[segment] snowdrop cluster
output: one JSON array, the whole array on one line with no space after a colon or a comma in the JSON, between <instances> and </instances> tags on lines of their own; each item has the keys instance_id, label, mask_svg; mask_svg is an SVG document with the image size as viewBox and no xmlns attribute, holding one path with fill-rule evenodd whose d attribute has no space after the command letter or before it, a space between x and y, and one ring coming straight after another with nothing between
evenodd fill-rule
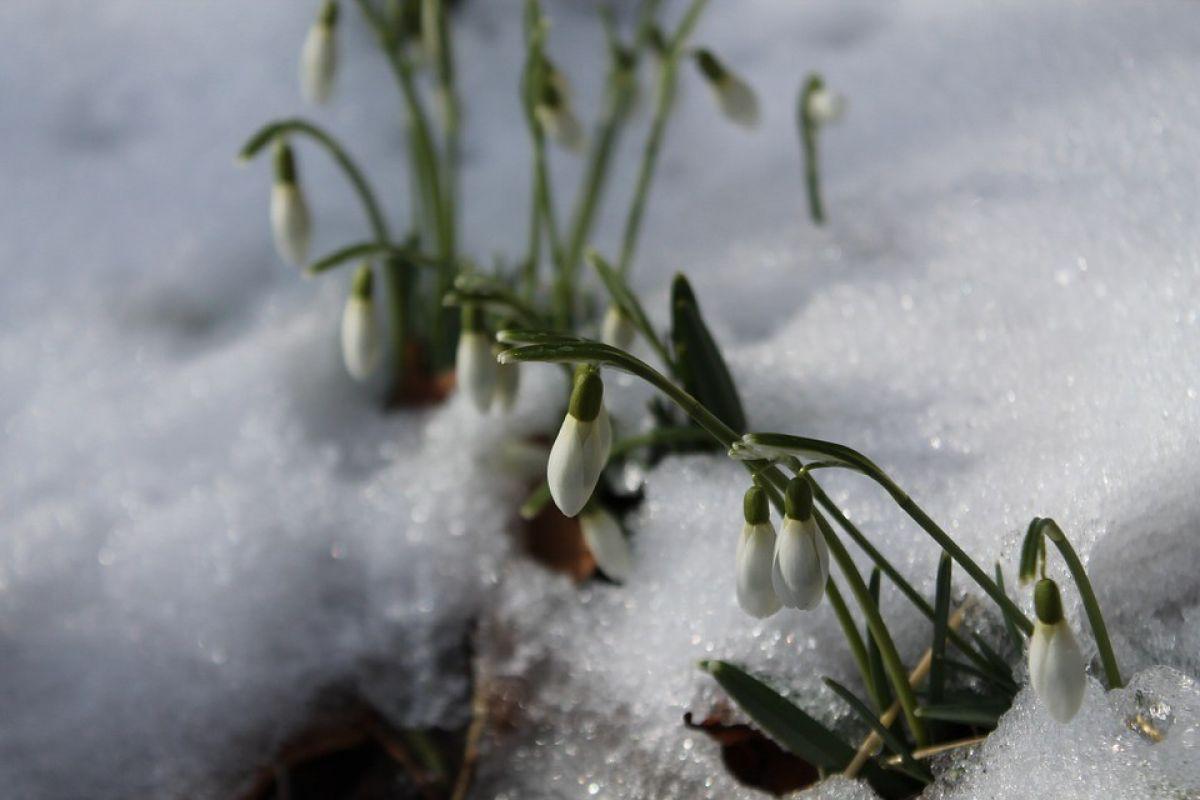
<instances>
[{"instance_id":1,"label":"snowdrop cluster","mask_svg":"<svg viewBox=\"0 0 1200 800\"><path fill-rule=\"evenodd\" d=\"M745 612L757 618L769 617L782 607L808 611L820 605L829 576L829 551L812 512L812 493L806 478L798 476L789 481L785 494L785 514L778 537L770 521L769 504L765 490L756 485L747 491L744 502L744 526L737 546L735 571L738 603Z\"/></svg>"}]
</instances>

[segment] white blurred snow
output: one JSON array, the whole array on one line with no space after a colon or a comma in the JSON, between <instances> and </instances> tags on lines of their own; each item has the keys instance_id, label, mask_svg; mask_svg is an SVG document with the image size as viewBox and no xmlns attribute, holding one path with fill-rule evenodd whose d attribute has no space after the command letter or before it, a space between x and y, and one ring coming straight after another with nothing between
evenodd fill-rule
<instances>
[{"instance_id":1,"label":"white blurred snow","mask_svg":"<svg viewBox=\"0 0 1200 800\"><path fill-rule=\"evenodd\" d=\"M296 97L295 57L314 5L272 0L195 3L11 1L0 6L4 194L0 195L0 512L0 782L9 798L219 797L269 755L323 688L360 690L401 726L462 722L465 712L464 636L486 607L485 669L523 690L522 729L489 738L479 797L753 797L724 773L715 744L680 724L685 710L704 715L721 697L693 662L715 656L749 664L831 723L855 730L818 677L854 678L829 609L753 622L733 604L732 563L745 476L719 456L668 460L651 473L645 505L629 519L637 563L629 584L576 586L510 554L505 528L522 489L485 458L500 435L457 400L435 411L387 416L340 372L335 337L345 275L304 282L274 258L266 225L267 163L235 169L232 154L260 121L301 111L332 127L370 170L398 229L406 207L398 108L386 70L351 12L335 103L313 114ZM666 145L634 278L660 321L671 271L687 270L743 389L752 425L839 440L871 455L982 562L1011 564L1021 530L1033 514L1055 516L1087 559L1127 674L1144 669L1130 689L1104 696L1094 684L1080 720L1059 730L1024 693L992 741L948 769L934 797L1024 797L1057 776L1081 796L1170 797L1200 788L1195 734L1200 637L1197 362L1200 101L1194 91L1196 7L1187 3L770 2L713 3L696 35L759 88L765 125L750 135L724 122L689 69ZM473 0L458 41L467 103L465 248L481 258L521 252L528 167L515 84L521 58L517 3ZM802 76L815 67L850 101L848 115L821 138L829 228L806 223L791 108ZM829 477L826 487L926 592L937 552L867 483ZM581 112L597 101L603 39L585 3L552 3L551 53L572 79ZM365 234L356 200L317 151L299 148L321 253ZM559 396L552 370L530 368L516 432L550 428ZM625 145L599 242L612 250L647 116L644 109ZM1151 746L1124 727L1137 690L1176 709L1167 741ZM910 659L924 649L928 630L890 593L884 606ZM632 426L644 392L614 377L608 395ZM829 784L811 796L864 797L864 786ZM555 153L562 199L579 166Z\"/></svg>"}]
</instances>

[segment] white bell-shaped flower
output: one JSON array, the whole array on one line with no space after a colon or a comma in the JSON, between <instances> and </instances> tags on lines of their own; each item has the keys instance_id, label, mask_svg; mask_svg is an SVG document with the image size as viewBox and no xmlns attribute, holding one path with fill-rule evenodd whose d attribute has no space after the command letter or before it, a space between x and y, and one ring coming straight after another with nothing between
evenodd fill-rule
<instances>
[{"instance_id":1,"label":"white bell-shaped flower","mask_svg":"<svg viewBox=\"0 0 1200 800\"><path fill-rule=\"evenodd\" d=\"M373 300L373 273L369 264L364 264L359 268L354 277L351 291L343 311L341 326L341 342L344 366L355 380L364 381L371 375L378 363L380 354L380 338Z\"/></svg>"},{"instance_id":2,"label":"white bell-shaped flower","mask_svg":"<svg viewBox=\"0 0 1200 800\"><path fill-rule=\"evenodd\" d=\"M744 500L744 525L738 542L736 554L736 594L739 606L748 614L757 618L769 617L780 609L781 604L773 586L772 575L776 536L774 528L770 521L768 502L765 491L761 487L755 486L746 492Z\"/></svg>"},{"instance_id":3,"label":"white bell-shaped flower","mask_svg":"<svg viewBox=\"0 0 1200 800\"><path fill-rule=\"evenodd\" d=\"M789 483L785 495L785 515L777 538L772 571L772 582L776 593L784 606L801 610L813 609L820 604L829 576L829 558L828 547L813 515L811 489L806 478L796 477Z\"/></svg>"},{"instance_id":4,"label":"white bell-shaped flower","mask_svg":"<svg viewBox=\"0 0 1200 800\"><path fill-rule=\"evenodd\" d=\"M500 411L507 413L514 407L518 393L520 378L520 367L517 362L497 364L494 402ZM493 360L504 348L493 346Z\"/></svg>"},{"instance_id":5,"label":"white bell-shaped flower","mask_svg":"<svg viewBox=\"0 0 1200 800\"><path fill-rule=\"evenodd\" d=\"M586 139L582 125L573 111L565 79L556 69L548 67L546 79L542 89L541 96L534 108L535 117L545 135L555 140L561 146L573 152L582 152Z\"/></svg>"},{"instance_id":6,"label":"white bell-shaped flower","mask_svg":"<svg viewBox=\"0 0 1200 800\"><path fill-rule=\"evenodd\" d=\"M748 128L754 128L759 122L759 107L756 93L746 82L729 70L708 49L700 49L695 52L696 64L709 85L721 110L731 121Z\"/></svg>"},{"instance_id":7,"label":"white bell-shaped flower","mask_svg":"<svg viewBox=\"0 0 1200 800\"><path fill-rule=\"evenodd\" d=\"M602 324L601 339L603 343L622 350L628 350L634 339L636 330L632 320L615 304L608 307Z\"/></svg>"},{"instance_id":8,"label":"white bell-shaped flower","mask_svg":"<svg viewBox=\"0 0 1200 800\"><path fill-rule=\"evenodd\" d=\"M611 423L603 403L603 384L598 371L590 367L583 367L577 371L569 408L551 450L547 465L547 480L551 495L559 509L567 516L575 516L581 511L591 496L607 461L612 441Z\"/></svg>"},{"instance_id":9,"label":"white bell-shaped flower","mask_svg":"<svg viewBox=\"0 0 1200 800\"><path fill-rule=\"evenodd\" d=\"M1035 602L1036 620L1028 651L1028 665L1031 684L1053 719L1061 723L1067 723L1074 717L1081 707L1086 687L1086 668L1081 649L1063 615L1061 600L1057 586L1051 579L1041 579L1035 587Z\"/></svg>"},{"instance_id":10,"label":"white bell-shaped flower","mask_svg":"<svg viewBox=\"0 0 1200 800\"><path fill-rule=\"evenodd\" d=\"M295 161L290 146L281 140L277 146L275 163L276 173L271 197L270 218L275 245L280 257L289 263L301 267L306 263L312 227L308 206L299 184Z\"/></svg>"},{"instance_id":11,"label":"white bell-shaped flower","mask_svg":"<svg viewBox=\"0 0 1200 800\"><path fill-rule=\"evenodd\" d=\"M458 387L467 394L475 408L482 414L488 410L495 394L498 366L493 350L491 338L484 327L482 309L472 304L463 307L463 321L456 353L456 376Z\"/></svg>"},{"instance_id":12,"label":"white bell-shaped flower","mask_svg":"<svg viewBox=\"0 0 1200 800\"><path fill-rule=\"evenodd\" d=\"M623 582L627 580L632 569L632 555L628 540L616 519L609 513L594 503L579 516L581 528L585 543L604 575L617 582Z\"/></svg>"},{"instance_id":13,"label":"white bell-shaped flower","mask_svg":"<svg viewBox=\"0 0 1200 800\"><path fill-rule=\"evenodd\" d=\"M834 122L841 118L845 109L845 101L843 96L827 89L822 85L813 89L808 95L805 106L805 110L811 120L819 124L826 124Z\"/></svg>"},{"instance_id":14,"label":"white bell-shaped flower","mask_svg":"<svg viewBox=\"0 0 1200 800\"><path fill-rule=\"evenodd\" d=\"M300 65L300 78L302 94L307 101L316 104L324 104L331 95L337 64L337 54L335 33L338 15L338 6L334 0L327 0L317 20L309 30L302 49Z\"/></svg>"}]
</instances>

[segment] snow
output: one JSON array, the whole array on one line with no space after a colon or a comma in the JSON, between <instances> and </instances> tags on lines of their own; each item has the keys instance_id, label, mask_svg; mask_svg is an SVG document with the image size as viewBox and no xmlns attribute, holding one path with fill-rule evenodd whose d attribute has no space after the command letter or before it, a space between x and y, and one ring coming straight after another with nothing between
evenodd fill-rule
<instances>
[{"instance_id":1,"label":"snow","mask_svg":"<svg viewBox=\"0 0 1200 800\"><path fill-rule=\"evenodd\" d=\"M733 602L733 565L745 473L716 455L667 460L649 474L644 505L627 519L636 563L625 585L571 583L514 554L507 532L527 474L506 457L519 436L556 427L562 382L550 368L527 368L516 416L478 418L461 397L438 409L390 416L341 372L335 334L349 274L305 282L274 258L267 226L268 165L236 170L232 154L258 123L297 111L295 64L311 11L291 3L24 2L0 5L9 45L1 51L4 194L0 198L0 475L0 782L9 798L221 797L272 754L327 688L350 686L400 726L459 725L468 715L464 639L479 616L482 673L521 724L487 733L477 797L757 797L724 773L715 743L682 725L682 714L724 708L722 695L694 661L717 656L746 664L843 732L860 732L819 677L855 682L830 609L751 620ZM1162 797L1200 791L1195 722L1200 701L1200 561L1195 504L1200 371L1194 355L1200 288L1193 161L1200 142L1192 9L1183 3L777 2L713 3L696 35L758 89L764 122L753 134L726 123L689 68L668 137L634 277L653 316L663 321L669 273L685 269L728 356L754 426L838 440L872 456L982 563L1012 566L1021 531L1033 515L1054 516L1087 562L1131 686L1105 695L1094 681L1078 720L1058 728L1026 690L987 744L945 762L931 798L1023 797L1057 779L1063 796ZM521 252L528 173L515 81L521 58L516 2L467 4L459 44L467 106L465 248L481 257ZM350 12L335 103L316 113L370 170L392 219L404 219L406 183L389 76ZM828 228L806 223L792 108L802 75L816 67L848 101L847 115L821 135ZM923 592L931 593L936 549L868 483L830 475L826 488ZM581 114L596 106L603 39L584 3L549 3L554 22L549 51L572 80ZM319 152L298 148L321 254L366 232L353 196ZM598 241L611 253L649 108L646 101L621 159ZM883 607L909 662L927 645L928 627L889 591ZM626 429L638 427L645 390L611 375L605 397ZM1164 741L1152 745L1127 720L1170 706ZM831 780L805 797L867 798L865 785ZM1063 595L1087 655L1095 651L1073 588ZM580 166L555 151L557 185L572 186Z\"/></svg>"}]
</instances>

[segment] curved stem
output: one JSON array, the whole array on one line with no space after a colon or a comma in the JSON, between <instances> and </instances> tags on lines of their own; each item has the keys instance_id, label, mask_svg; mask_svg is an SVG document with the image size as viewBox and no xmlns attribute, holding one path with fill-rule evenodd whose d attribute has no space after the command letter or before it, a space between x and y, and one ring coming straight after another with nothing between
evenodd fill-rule
<instances>
[{"instance_id":1,"label":"curved stem","mask_svg":"<svg viewBox=\"0 0 1200 800\"><path fill-rule=\"evenodd\" d=\"M250 138L239 153L239 160L251 160L269 143L279 136L291 133L306 135L324 147L344 173L363 204L373 235L378 242L385 244L390 240L387 224L374 192L365 176L335 138L313 123L297 118L291 118L268 123Z\"/></svg>"},{"instance_id":2,"label":"curved stem","mask_svg":"<svg viewBox=\"0 0 1200 800\"><path fill-rule=\"evenodd\" d=\"M1090 580L1083 565L1074 549L1059 526L1051 518L1043 522L1043 532L1057 547L1064 559L1078 589L1096 641L1100 657L1108 679L1110 689L1120 688L1124 685L1101 610Z\"/></svg>"},{"instance_id":3,"label":"curved stem","mask_svg":"<svg viewBox=\"0 0 1200 800\"><path fill-rule=\"evenodd\" d=\"M801 454L814 452L829 456L870 478L883 488L900 507L946 552L950 555L993 600L1003 610L1012 615L1015 622L1027 635L1033 631L1032 623L990 577L954 540L881 469L860 453L842 445L815 439L774 433L764 434L756 433L746 436L746 444Z\"/></svg>"},{"instance_id":4,"label":"curved stem","mask_svg":"<svg viewBox=\"0 0 1200 800\"><path fill-rule=\"evenodd\" d=\"M820 225L824 224L824 213L819 184L819 166L817 150L817 123L808 111L809 102L811 95L822 87L822 80L819 76L813 75L807 79L799 97L797 113L800 127L804 165L805 181L810 217L815 224Z\"/></svg>"}]
</instances>

